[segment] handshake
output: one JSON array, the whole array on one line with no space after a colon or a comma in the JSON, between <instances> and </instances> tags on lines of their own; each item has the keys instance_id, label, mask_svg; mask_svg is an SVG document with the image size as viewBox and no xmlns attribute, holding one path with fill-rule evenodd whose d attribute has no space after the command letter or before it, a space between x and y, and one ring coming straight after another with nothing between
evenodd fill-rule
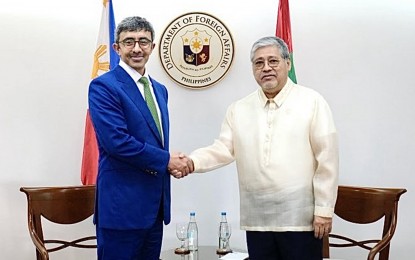
<instances>
[{"instance_id":1,"label":"handshake","mask_svg":"<svg viewBox=\"0 0 415 260\"><path fill-rule=\"evenodd\" d=\"M170 158L168 166L168 170L172 176L178 179L186 176L194 171L194 165L192 160L186 155L182 153L179 153L175 152L177 153L172 153L170 154Z\"/></svg>"}]
</instances>

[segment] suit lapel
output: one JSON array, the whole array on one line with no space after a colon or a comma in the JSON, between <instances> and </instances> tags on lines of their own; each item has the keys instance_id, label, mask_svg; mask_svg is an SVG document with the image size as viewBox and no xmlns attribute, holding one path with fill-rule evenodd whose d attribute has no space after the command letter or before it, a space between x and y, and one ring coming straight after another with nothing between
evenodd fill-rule
<instances>
[{"instance_id":1,"label":"suit lapel","mask_svg":"<svg viewBox=\"0 0 415 260\"><path fill-rule=\"evenodd\" d=\"M160 84L155 81L153 81L150 76L150 80L152 84L155 96L155 98L157 101L159 107L162 127L164 140L164 147L168 149L168 139L169 119L167 103L167 98L166 94L163 94L164 87L163 89L160 85Z\"/></svg>"},{"instance_id":2,"label":"suit lapel","mask_svg":"<svg viewBox=\"0 0 415 260\"><path fill-rule=\"evenodd\" d=\"M142 95L138 89L136 84L133 80L123 68L118 66L114 69L115 71L119 82L123 83L123 89L131 99L141 113L145 119L149 127L157 138L161 145L162 144L162 140L150 111ZM157 100L158 103L158 97ZM163 127L164 130L164 124ZM160 109L161 111L161 106ZM163 120L163 115L162 118Z\"/></svg>"}]
</instances>

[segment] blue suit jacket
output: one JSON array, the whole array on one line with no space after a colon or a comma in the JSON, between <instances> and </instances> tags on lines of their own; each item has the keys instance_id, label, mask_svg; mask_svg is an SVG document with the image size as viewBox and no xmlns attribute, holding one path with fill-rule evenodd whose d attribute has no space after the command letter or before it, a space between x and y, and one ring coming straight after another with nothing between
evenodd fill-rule
<instances>
[{"instance_id":1,"label":"blue suit jacket","mask_svg":"<svg viewBox=\"0 0 415 260\"><path fill-rule=\"evenodd\" d=\"M96 206L94 221L100 228L123 229L138 229L150 227L156 220L160 206L163 205L164 221L166 225L170 222L170 175L166 169L170 158L168 150L169 138L169 120L167 104L168 94L165 86L150 78L160 110L164 140L160 136L152 116L141 93L133 80L122 67L118 66L116 68L94 79L91 83L89 89L89 108L92 121L96 132L99 150L99 165L97 181Z\"/></svg>"}]
</instances>

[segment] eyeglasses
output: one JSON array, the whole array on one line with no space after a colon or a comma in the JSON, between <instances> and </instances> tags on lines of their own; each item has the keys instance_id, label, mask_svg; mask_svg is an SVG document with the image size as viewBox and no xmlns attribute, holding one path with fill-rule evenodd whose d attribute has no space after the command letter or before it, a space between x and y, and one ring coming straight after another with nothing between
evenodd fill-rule
<instances>
[{"instance_id":1,"label":"eyeglasses","mask_svg":"<svg viewBox=\"0 0 415 260\"><path fill-rule=\"evenodd\" d=\"M268 66L274 68L278 67L280 63L280 61L281 60L272 58L266 61L260 59L253 62L253 65L255 69L259 70L264 68L267 61Z\"/></svg>"},{"instance_id":2,"label":"eyeglasses","mask_svg":"<svg viewBox=\"0 0 415 260\"><path fill-rule=\"evenodd\" d=\"M152 41L146 38L141 38L138 40L136 40L132 38L127 38L121 41L120 42L127 48L131 48L135 47L136 43L138 43L141 49L142 48L148 48L150 45Z\"/></svg>"}]
</instances>

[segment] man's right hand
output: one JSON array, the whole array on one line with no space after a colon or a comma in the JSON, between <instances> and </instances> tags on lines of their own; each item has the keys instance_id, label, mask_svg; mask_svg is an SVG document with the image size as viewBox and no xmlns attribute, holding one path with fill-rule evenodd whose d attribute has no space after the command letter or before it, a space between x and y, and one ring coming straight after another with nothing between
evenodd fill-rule
<instances>
[{"instance_id":1,"label":"man's right hand","mask_svg":"<svg viewBox=\"0 0 415 260\"><path fill-rule=\"evenodd\" d=\"M171 175L176 178L182 178L186 176L190 173L194 171L193 162L190 158L188 158L185 154L175 152L177 153L171 153L170 156L170 160L168 165L168 169Z\"/></svg>"}]
</instances>

